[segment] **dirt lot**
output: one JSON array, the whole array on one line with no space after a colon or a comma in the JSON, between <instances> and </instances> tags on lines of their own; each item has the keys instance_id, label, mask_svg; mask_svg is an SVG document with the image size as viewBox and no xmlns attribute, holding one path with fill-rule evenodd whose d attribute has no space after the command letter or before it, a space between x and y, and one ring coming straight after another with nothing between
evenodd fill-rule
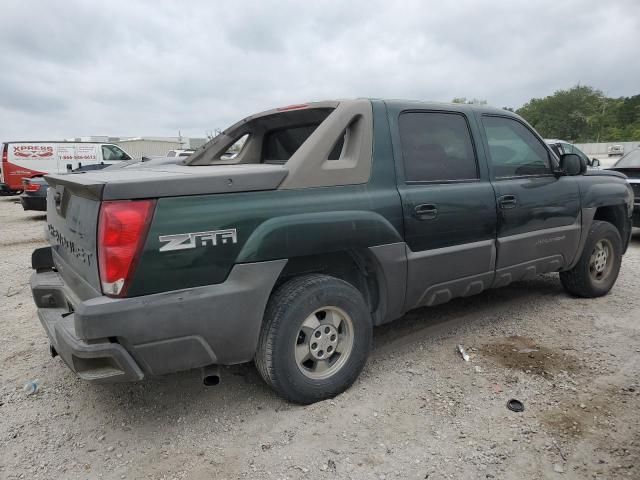
<instances>
[{"instance_id":1,"label":"dirt lot","mask_svg":"<svg viewBox=\"0 0 640 480\"><path fill-rule=\"evenodd\" d=\"M225 478L323 479L558 478L640 478L640 233L635 233L617 284L609 296L595 300L572 299L563 292L556 274L407 315L402 320L376 330L372 356L360 379L351 389L333 400L305 407L288 404L274 395L263 383L252 365L224 368L220 387L203 388L197 371L126 385L94 386L76 379L58 358L49 358L46 337L38 322L28 287L30 252L43 243L44 217L24 211L10 198L0 198L0 299L4 310L0 329L0 478L139 478L176 479ZM511 413L505 406L509 398L518 398L526 405L524 413ZM29 397L22 391L25 381L40 379L40 392ZM468 349L472 361L464 362L456 351L458 342Z\"/></svg>"}]
</instances>

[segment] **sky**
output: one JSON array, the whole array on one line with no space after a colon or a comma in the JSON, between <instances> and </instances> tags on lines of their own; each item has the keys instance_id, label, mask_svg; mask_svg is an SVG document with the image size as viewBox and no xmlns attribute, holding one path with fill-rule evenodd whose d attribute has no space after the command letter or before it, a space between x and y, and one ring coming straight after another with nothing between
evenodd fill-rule
<instances>
[{"instance_id":1,"label":"sky","mask_svg":"<svg viewBox=\"0 0 640 480\"><path fill-rule=\"evenodd\" d=\"M640 0L572 0L338 1L252 2L107 0L103 2L4 0L0 15L0 140L52 139L92 135L131 136L203 136L260 110L314 100L367 97L446 101L459 97L484 99L492 106L517 108L534 97L543 97L577 84L590 85L613 97L640 94Z\"/></svg>"}]
</instances>

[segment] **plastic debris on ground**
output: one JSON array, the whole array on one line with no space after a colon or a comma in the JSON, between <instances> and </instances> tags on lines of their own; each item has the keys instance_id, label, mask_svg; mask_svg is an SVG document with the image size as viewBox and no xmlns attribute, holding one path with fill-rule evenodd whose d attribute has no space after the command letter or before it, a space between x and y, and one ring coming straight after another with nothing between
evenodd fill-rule
<instances>
[{"instance_id":1,"label":"plastic debris on ground","mask_svg":"<svg viewBox=\"0 0 640 480\"><path fill-rule=\"evenodd\" d=\"M457 347L458 352L460 353L464 361L468 362L470 359L469 355L467 354L465 350L461 344L458 344Z\"/></svg>"},{"instance_id":2,"label":"plastic debris on ground","mask_svg":"<svg viewBox=\"0 0 640 480\"><path fill-rule=\"evenodd\" d=\"M36 394L39 390L39 381L38 379L27 382L23 387L23 391L28 395L32 395Z\"/></svg>"}]
</instances>

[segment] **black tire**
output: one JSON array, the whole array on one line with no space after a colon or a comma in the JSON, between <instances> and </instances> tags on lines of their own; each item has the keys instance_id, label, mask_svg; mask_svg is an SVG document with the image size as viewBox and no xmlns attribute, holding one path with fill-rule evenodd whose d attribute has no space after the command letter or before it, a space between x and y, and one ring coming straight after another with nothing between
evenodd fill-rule
<instances>
[{"instance_id":1,"label":"black tire","mask_svg":"<svg viewBox=\"0 0 640 480\"><path fill-rule=\"evenodd\" d=\"M589 231L584 248L578 262L573 269L560 273L560 281L567 292L578 297L591 298L599 297L607 294L616 282L620 269L622 257L622 243L620 235L616 227L610 223L602 221L594 221ZM611 251L611 258L607 260L606 272L602 272L602 278L596 278L596 274L592 267L592 257L599 242L604 242Z\"/></svg>"},{"instance_id":2,"label":"black tire","mask_svg":"<svg viewBox=\"0 0 640 480\"><path fill-rule=\"evenodd\" d=\"M268 303L259 340L255 361L258 370L263 379L280 395L290 401L301 404L308 404L333 397L349 388L359 375L365 364L371 347L372 331L371 315L361 293L352 285L334 277L316 274L297 277L281 285L272 295ZM331 357L335 359L332 368L339 368L327 378L310 378L303 372L305 366L299 366L295 351L306 335L302 332L303 324L310 316L321 315L325 307L338 309L349 317L351 328L350 352L343 358L336 348ZM341 362L335 363L336 357Z\"/></svg>"}]
</instances>

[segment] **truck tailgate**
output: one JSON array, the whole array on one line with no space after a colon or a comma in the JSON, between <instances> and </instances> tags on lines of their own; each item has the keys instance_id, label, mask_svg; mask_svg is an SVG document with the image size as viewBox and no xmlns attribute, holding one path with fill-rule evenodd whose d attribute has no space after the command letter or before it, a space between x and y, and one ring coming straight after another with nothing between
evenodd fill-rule
<instances>
[{"instance_id":1,"label":"truck tailgate","mask_svg":"<svg viewBox=\"0 0 640 480\"><path fill-rule=\"evenodd\" d=\"M97 228L100 205L100 201L89 196L81 196L73 192L69 186L51 180L47 196L47 233L52 249L54 263L64 282L79 300L95 297L101 294L96 245Z\"/></svg>"}]
</instances>

